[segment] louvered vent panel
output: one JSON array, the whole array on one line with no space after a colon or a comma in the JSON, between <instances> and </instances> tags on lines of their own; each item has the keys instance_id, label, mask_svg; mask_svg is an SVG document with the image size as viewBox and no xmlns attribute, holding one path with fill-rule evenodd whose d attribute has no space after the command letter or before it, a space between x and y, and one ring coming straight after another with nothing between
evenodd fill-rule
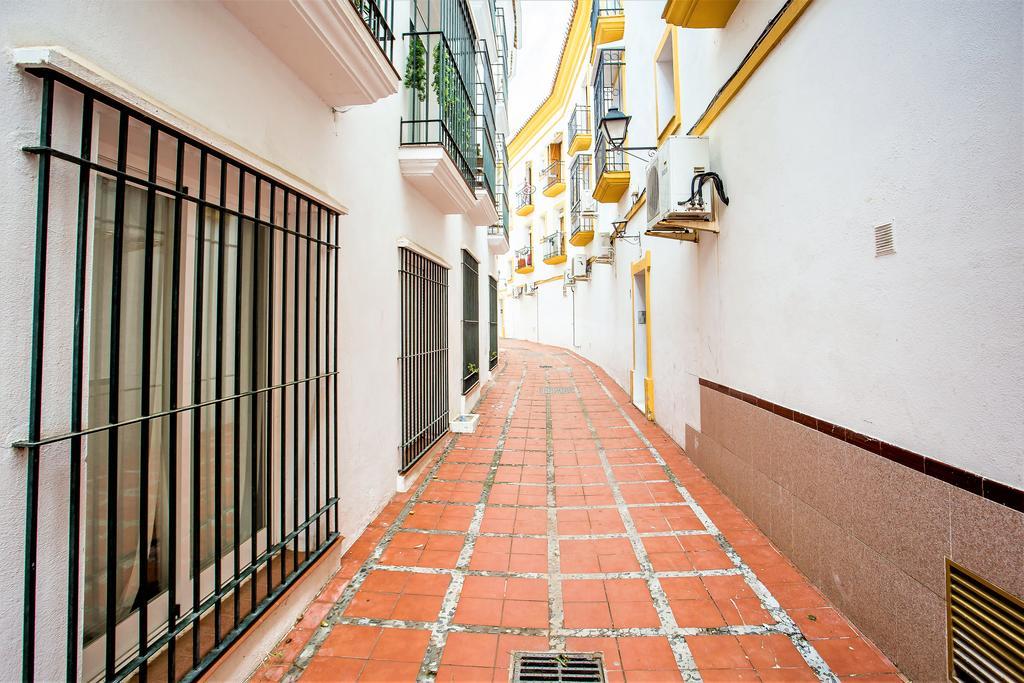
<instances>
[{"instance_id":1,"label":"louvered vent panel","mask_svg":"<svg viewBox=\"0 0 1024 683\"><path fill-rule=\"evenodd\" d=\"M660 210L660 206L659 167L657 160L649 166L647 173L646 191L647 193L647 221L649 222L653 220L657 217Z\"/></svg>"},{"instance_id":2,"label":"louvered vent panel","mask_svg":"<svg viewBox=\"0 0 1024 683\"><path fill-rule=\"evenodd\" d=\"M893 226L892 222L880 225L874 227L875 253L876 257L895 254Z\"/></svg>"},{"instance_id":3,"label":"louvered vent panel","mask_svg":"<svg viewBox=\"0 0 1024 683\"><path fill-rule=\"evenodd\" d=\"M996 587L955 563L947 561L947 593L950 678L955 681L1024 682L1024 602Z\"/></svg>"},{"instance_id":4,"label":"louvered vent panel","mask_svg":"<svg viewBox=\"0 0 1024 683\"><path fill-rule=\"evenodd\" d=\"M511 683L605 683L605 676L600 653L540 652L513 652Z\"/></svg>"}]
</instances>

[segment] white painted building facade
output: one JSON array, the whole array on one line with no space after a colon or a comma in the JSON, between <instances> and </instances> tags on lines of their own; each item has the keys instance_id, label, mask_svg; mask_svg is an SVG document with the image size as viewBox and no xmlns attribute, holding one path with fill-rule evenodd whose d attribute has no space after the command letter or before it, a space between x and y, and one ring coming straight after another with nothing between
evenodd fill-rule
<instances>
[{"instance_id":1,"label":"white painted building facade","mask_svg":"<svg viewBox=\"0 0 1024 683\"><path fill-rule=\"evenodd\" d=\"M600 12L625 27L590 25L591 3L579 1L550 97L509 142L514 187L554 142L569 147L569 120L576 105L591 104L602 51L625 50L616 102L631 119L625 147L660 147L670 135L707 135L711 170L721 175L730 203L718 206L718 232L698 231L698 243L648 236L645 187L649 154L643 149L626 156L628 180L607 203L597 203L594 241L567 251L589 258L589 277L564 287L565 263L511 276L502 305L505 335L564 347L601 365L794 562L915 681L945 677L945 559L960 563L1013 595L1024 596L1024 421L1024 316L1024 249L1018 236L1024 214L1024 108L1021 5L1013 2L958 5L835 1L648 2L600 2ZM527 244L526 233L549 201L541 197L532 215L513 219L512 252ZM876 227L891 224L896 253L876 253ZM602 237L618 230L610 259Z\"/></svg>"},{"instance_id":2,"label":"white painted building facade","mask_svg":"<svg viewBox=\"0 0 1024 683\"><path fill-rule=\"evenodd\" d=\"M168 618L167 583L178 582L178 623L190 618L189 509L196 483L181 464L178 518L165 522L169 477L151 467L147 522L150 541L179 543L177 567L152 569L137 550L121 577L124 548L139 540L138 528L116 542L117 572L88 567L102 515L89 480L89 448L106 425L146 422L133 397L124 394L118 421L88 414L101 379L95 345L106 318L108 268L96 257L118 239L131 243L120 262L124 327L140 321L145 262L130 251L169 244L177 146L187 148L179 196L194 224L184 228L178 333L154 326L148 352L162 364L180 337L178 387L175 428L185 463L189 438L193 398L229 408L225 398L248 390L261 396L297 393L273 407L273 418L231 423L251 428L255 438L223 453L240 452L244 464L222 482L251 484L259 526L236 498L232 507L239 518L243 591L252 527L262 572L270 555L290 553L310 565L281 600L258 598L279 609L239 646L209 658L205 644L200 669L231 660L223 675L240 676L252 670L337 566L337 557L416 470L416 457L403 459L414 387L404 369L413 318L430 314L447 337L436 345L438 362L424 371L434 377L436 435L447 432L448 420L472 409L490 378L488 226L497 223L493 149L488 163L478 136L508 132L502 97L514 55L515 11L512 1L328 1L305 3L184 2L8 3L0 11L0 104L3 126L0 271L7 286L0 357L0 470L3 529L0 544L9 566L0 584L3 655L38 679L86 678L135 668L138 602L150 582L150 664L163 656ZM257 367L270 352L229 321L224 325L223 363L253 361L254 385L227 370L203 377L193 396L190 353L209 348L208 365L219 352L192 337L198 327L213 334L208 311L191 323L199 261L191 242L205 229L211 258L225 251L238 258L239 270L217 267L228 284L222 306L259 329L281 356L270 358L270 380ZM458 69L463 91L454 105L432 84L437 60L428 47L420 82L407 87L406 58L413 30L432 46L456 23L460 35L448 35L450 79ZM448 269L446 298L427 307L402 296L402 247ZM277 265L260 271L278 298L268 303L254 278L254 246L239 247L236 214L276 235ZM79 598L69 610L69 515L73 514L71 461L77 447L81 464ZM409 133L408 120L451 117L458 106L462 150L432 132ZM150 130L160 130L153 192L162 197L147 227L159 236L146 247L147 145ZM45 290L34 307L33 282L38 282L37 196L47 186ZM112 575L117 583L116 647L106 648L112 625L89 605ZM155 315L172 301L169 251L153 257ZM478 261L473 332L464 337L464 268L466 255ZM94 170L83 194L78 167L45 147L77 158L84 138L91 139ZM73 438L75 348L82 350L81 428L95 431ZM75 342L76 253L83 259L83 341ZM41 107L52 87L52 145L40 137ZM305 520L316 530L316 543L301 534L282 550L273 544ZM149 375L156 397L149 411L174 410L160 381ZM196 194L200 156L208 161L208 206ZM122 349L145 350L141 328L120 333ZM118 466L121 487L139 486L139 464ZM79 200L86 196L84 252L76 248ZM37 494L37 527L26 533L29 489ZM294 486L321 501L290 510ZM166 459L168 432L150 432L154 451ZM293 208L276 219L268 205L271 195ZM95 105L88 135L81 134L88 97ZM270 424L289 431L287 445L263 430ZM477 360L467 362L463 346L476 334ZM43 358L34 393L30 392L33 358ZM239 573L222 555L222 583ZM107 170L122 163L130 179L123 183ZM222 159L229 179L218 192L216 177ZM244 460L258 450L256 469L246 473ZM140 368L120 362L124 382ZM34 319L45 320L41 337L33 339ZM203 510L196 518L206 527L215 513ZM69 614L78 621L78 634L68 635ZM313 349L291 368L304 342ZM196 205L215 213L196 221ZM40 467L35 484L28 477L36 458ZM119 145L120 124L127 125L126 145ZM207 307L218 294L209 279ZM216 535L234 530L233 516ZM201 601L209 589L205 563ZM36 597L27 618L25 595ZM256 247L266 260L269 240ZM439 16L456 16L440 30ZM479 368L467 381L466 364ZM48 177L39 159L50 158ZM29 566L28 545L38 554ZM34 589L24 583L34 569Z\"/></svg>"}]
</instances>

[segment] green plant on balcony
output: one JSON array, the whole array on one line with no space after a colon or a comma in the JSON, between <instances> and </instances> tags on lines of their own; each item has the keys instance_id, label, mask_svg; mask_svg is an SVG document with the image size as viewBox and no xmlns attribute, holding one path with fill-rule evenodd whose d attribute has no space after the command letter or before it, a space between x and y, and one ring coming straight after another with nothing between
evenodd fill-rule
<instances>
[{"instance_id":1,"label":"green plant on balcony","mask_svg":"<svg viewBox=\"0 0 1024 683\"><path fill-rule=\"evenodd\" d=\"M462 124L456 135L459 139L460 147L464 148L469 145L472 125L472 113L469 109L464 98L459 98L459 78L456 66L448 50L444 49L444 42L439 40L433 48L433 56L434 64L433 69L432 87L438 99L439 106L449 120L453 122L458 121Z\"/></svg>"},{"instance_id":2,"label":"green plant on balcony","mask_svg":"<svg viewBox=\"0 0 1024 683\"><path fill-rule=\"evenodd\" d=\"M426 54L426 49L419 36L413 36L411 43L406 65L404 83L405 87L415 92L420 102L425 102L427 94L427 78L425 58Z\"/></svg>"}]
</instances>

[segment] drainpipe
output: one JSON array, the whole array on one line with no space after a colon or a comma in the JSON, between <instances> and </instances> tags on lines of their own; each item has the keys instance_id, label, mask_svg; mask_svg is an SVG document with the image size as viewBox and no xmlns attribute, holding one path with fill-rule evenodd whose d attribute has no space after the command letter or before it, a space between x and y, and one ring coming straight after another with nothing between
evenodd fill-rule
<instances>
[{"instance_id":1,"label":"drainpipe","mask_svg":"<svg viewBox=\"0 0 1024 683\"><path fill-rule=\"evenodd\" d=\"M575 287L569 287L572 294L572 343L574 350L579 348L576 341L576 327L575 304Z\"/></svg>"},{"instance_id":2,"label":"drainpipe","mask_svg":"<svg viewBox=\"0 0 1024 683\"><path fill-rule=\"evenodd\" d=\"M535 326L536 342L540 343L539 311L540 292L539 287L535 292L535 320L536 318Z\"/></svg>"}]
</instances>

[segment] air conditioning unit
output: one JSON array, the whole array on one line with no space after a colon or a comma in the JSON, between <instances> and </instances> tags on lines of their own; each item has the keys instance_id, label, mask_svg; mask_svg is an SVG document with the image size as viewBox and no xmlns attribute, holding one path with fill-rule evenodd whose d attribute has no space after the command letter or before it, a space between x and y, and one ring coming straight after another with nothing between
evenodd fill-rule
<instances>
[{"instance_id":1,"label":"air conditioning unit","mask_svg":"<svg viewBox=\"0 0 1024 683\"><path fill-rule=\"evenodd\" d=\"M512 290L512 298L516 299L520 298L523 294L523 286L515 286Z\"/></svg>"},{"instance_id":2,"label":"air conditioning unit","mask_svg":"<svg viewBox=\"0 0 1024 683\"><path fill-rule=\"evenodd\" d=\"M610 234L598 234L592 244L592 251L594 255L594 263L610 264L614 263L614 243L611 239Z\"/></svg>"},{"instance_id":3,"label":"air conditioning unit","mask_svg":"<svg viewBox=\"0 0 1024 683\"><path fill-rule=\"evenodd\" d=\"M567 270L567 274L574 280L585 280L589 278L587 259L585 255L581 254L571 256L570 266Z\"/></svg>"},{"instance_id":4,"label":"air conditioning unit","mask_svg":"<svg viewBox=\"0 0 1024 683\"><path fill-rule=\"evenodd\" d=\"M534 283L526 283L524 293L528 296L532 296L536 294L537 289L537 285Z\"/></svg>"},{"instance_id":5,"label":"air conditioning unit","mask_svg":"<svg viewBox=\"0 0 1024 683\"><path fill-rule=\"evenodd\" d=\"M694 136L673 136L659 149L655 158L648 168L646 188L647 198L647 230L682 228L712 230L717 232L717 223L713 223L713 184L706 181L691 203L691 183L696 175L710 170L709 153L709 138Z\"/></svg>"}]
</instances>

